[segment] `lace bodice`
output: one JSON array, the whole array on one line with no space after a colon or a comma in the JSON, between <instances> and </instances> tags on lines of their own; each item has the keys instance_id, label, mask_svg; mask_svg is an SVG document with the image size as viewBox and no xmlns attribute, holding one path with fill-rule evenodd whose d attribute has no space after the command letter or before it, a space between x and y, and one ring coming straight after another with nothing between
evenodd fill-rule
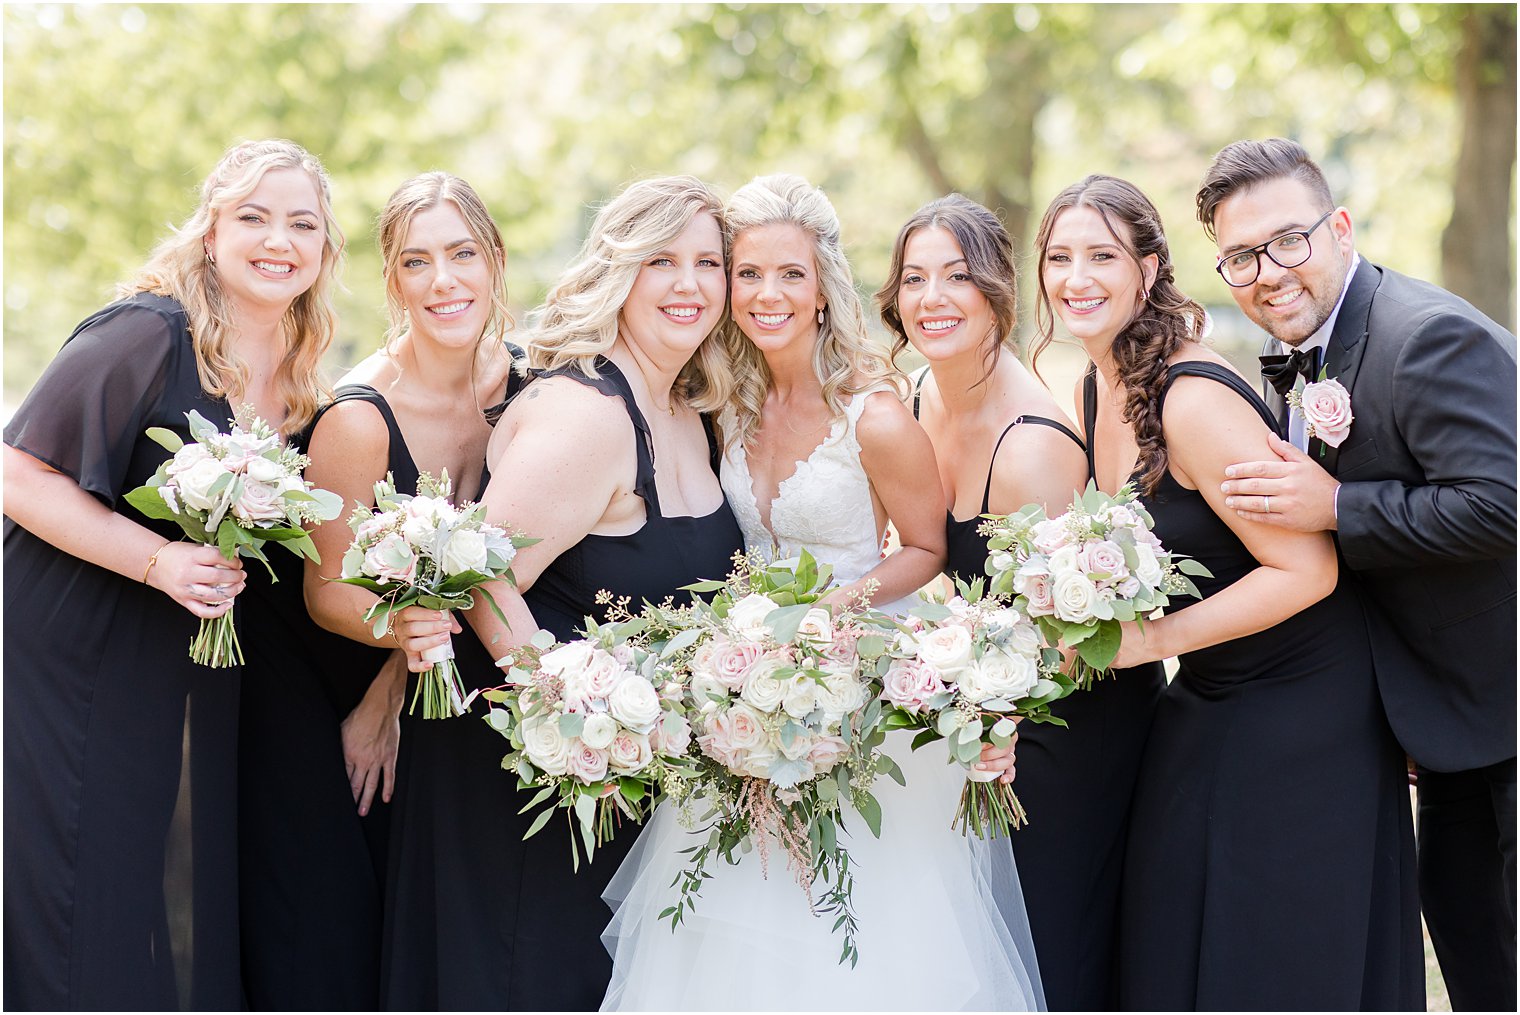
<instances>
[{"instance_id":1,"label":"lace bodice","mask_svg":"<svg viewBox=\"0 0 1520 1015\"><path fill-rule=\"evenodd\" d=\"M818 561L832 565L838 585L858 581L881 561L883 534L877 528L868 477L861 463L856 427L870 393L887 388L874 388L853 395L842 418L835 421L827 438L781 482L770 508L771 529L765 527L755 495L745 449L737 440L725 449L720 471L722 486L740 526L747 549L768 561L795 556L805 547ZM732 409L725 409L720 420L724 433L732 433L737 419ZM881 603L877 608L890 609L896 604Z\"/></svg>"}]
</instances>

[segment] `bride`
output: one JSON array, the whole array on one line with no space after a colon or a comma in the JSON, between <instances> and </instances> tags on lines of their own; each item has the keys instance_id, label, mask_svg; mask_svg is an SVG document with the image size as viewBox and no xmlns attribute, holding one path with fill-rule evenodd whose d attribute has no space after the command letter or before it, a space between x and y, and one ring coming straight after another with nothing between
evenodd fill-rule
<instances>
[{"instance_id":1,"label":"bride","mask_svg":"<svg viewBox=\"0 0 1520 1015\"><path fill-rule=\"evenodd\" d=\"M814 916L786 871L765 882L755 856L734 867L716 863L694 907L675 930L657 915L674 901L673 881L688 857L679 852L700 842L671 804L659 807L603 896L616 912L603 937L615 963L603 1010L951 1009L1040 1010L1044 1002L1009 843L964 837L950 827L965 775L936 744L912 754L908 734L893 734L886 746L907 775L906 789L884 777L873 787L884 814L879 841L852 812L847 819L860 932L858 965L838 964L842 944L829 921ZM922 492L937 487L933 448L902 401L906 381L870 343L833 207L821 192L796 175L758 177L735 194L724 211L730 248L732 321L723 327L735 387L719 419L725 444L721 482L750 549L771 560L794 556L804 547L835 570L831 603L868 593L875 608L900 613L938 572L945 558L944 503ZM1012 757L988 749L978 766L1011 777ZM884 557L882 540L890 517L901 547Z\"/></svg>"}]
</instances>

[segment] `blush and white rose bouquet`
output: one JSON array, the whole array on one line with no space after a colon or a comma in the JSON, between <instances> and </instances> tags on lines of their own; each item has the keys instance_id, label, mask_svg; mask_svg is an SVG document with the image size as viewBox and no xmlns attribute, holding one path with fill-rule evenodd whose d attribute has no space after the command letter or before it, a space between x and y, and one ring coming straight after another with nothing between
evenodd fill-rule
<instances>
[{"instance_id":1,"label":"blush and white rose bouquet","mask_svg":"<svg viewBox=\"0 0 1520 1015\"><path fill-rule=\"evenodd\" d=\"M870 788L880 772L902 781L901 769L879 749L884 735L874 666L857 648L867 638L883 644L892 622L857 605L818 605L832 575L804 550L799 557L766 565L743 558L727 581L698 582L686 589L713 596L688 607L650 607L644 611L664 655L685 674L690 720L699 753L699 776L693 790L715 809L710 833L680 877L679 900L661 914L677 925L693 906L714 851L729 863L739 863L738 851L754 846L764 867L774 844L779 844L814 913L836 916L835 929L844 931L842 961L856 961L856 919L851 900L853 872L839 832L857 815L874 834L880 835L881 809Z\"/></svg>"},{"instance_id":2,"label":"blush and white rose bouquet","mask_svg":"<svg viewBox=\"0 0 1520 1015\"><path fill-rule=\"evenodd\" d=\"M321 560L304 526L335 518L343 508L338 495L311 486L301 476L310 460L296 449L283 444L278 433L244 404L224 434L193 409L186 416L193 442L185 443L172 429L153 427L145 434L173 454L144 485L126 493L125 499L147 517L176 522L193 542L217 546L228 560L241 556L269 564L262 548L266 542L279 542L299 556ZM244 662L231 611L213 619L203 619L190 648L190 658L201 665L227 667Z\"/></svg>"},{"instance_id":3,"label":"blush and white rose bouquet","mask_svg":"<svg viewBox=\"0 0 1520 1015\"><path fill-rule=\"evenodd\" d=\"M862 639L861 654L875 659L882 677L883 729L917 729L913 749L939 739L947 742L950 760L966 769L969 777L956 812L955 826L984 838L1008 834L1028 819L1011 786L996 780L1001 773L974 769L984 745L1008 747L1018 720L1067 724L1050 713L1049 705L1076 690L1075 682L1060 672L1061 652L1045 644L1038 626L1016 608L982 594L982 579L969 584L957 583L959 594L943 602L925 598L907 611L892 642L882 645L873 639Z\"/></svg>"},{"instance_id":4,"label":"blush and white rose bouquet","mask_svg":"<svg viewBox=\"0 0 1520 1015\"><path fill-rule=\"evenodd\" d=\"M483 718L512 745L501 766L517 775L520 789L537 791L521 812L554 801L537 815L523 838L537 834L559 808L579 831L588 863L597 847L612 838L622 817L641 822L651 801L662 791L679 795L695 772L695 762L688 757L693 739L680 675L641 635L647 625L636 617L599 625L588 616L583 638L560 644L546 631L538 631L528 644L496 662L508 672L509 683L480 693L492 705ZM578 870L579 850L571 835L572 864Z\"/></svg>"},{"instance_id":5,"label":"blush and white rose bouquet","mask_svg":"<svg viewBox=\"0 0 1520 1015\"><path fill-rule=\"evenodd\" d=\"M1073 674L1084 688L1110 668L1120 646L1122 621L1140 622L1178 595L1200 595L1188 576L1209 576L1208 570L1196 560L1168 552L1152 531L1153 521L1129 483L1109 497L1090 482L1065 513L1050 519L1038 505L1029 505L1012 515L990 518L980 529L988 538L989 556L986 565L992 595L1012 598L1014 605L1038 625L1049 643L1076 650Z\"/></svg>"},{"instance_id":6,"label":"blush and white rose bouquet","mask_svg":"<svg viewBox=\"0 0 1520 1015\"><path fill-rule=\"evenodd\" d=\"M506 618L484 585L498 579L513 581L511 564L518 549L536 542L485 522L485 506L468 502L457 506L450 501L452 486L446 471L437 480L423 472L416 496L398 493L391 475L375 485L375 507L357 507L348 521L356 536L344 556L340 582L364 587L379 598L364 616L380 639L391 629L394 613L412 604L434 610L470 609L475 605L474 592L479 592L505 624ZM421 675L408 713L414 712L420 696L425 720L463 715L469 707L454 658L452 642L426 651L422 657L433 666Z\"/></svg>"}]
</instances>

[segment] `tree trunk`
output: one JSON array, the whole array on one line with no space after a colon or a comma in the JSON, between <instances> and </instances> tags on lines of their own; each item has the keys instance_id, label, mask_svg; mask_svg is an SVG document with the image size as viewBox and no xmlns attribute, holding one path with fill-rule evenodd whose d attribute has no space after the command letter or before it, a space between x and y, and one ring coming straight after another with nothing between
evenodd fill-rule
<instances>
[{"instance_id":1,"label":"tree trunk","mask_svg":"<svg viewBox=\"0 0 1520 1015\"><path fill-rule=\"evenodd\" d=\"M1513 5L1475 4L1468 7L1463 23L1463 38L1456 60L1456 83L1463 123L1461 143L1454 176L1452 217L1442 236L1442 284L1512 331L1515 327L1511 192L1516 153L1516 9Z\"/></svg>"}]
</instances>

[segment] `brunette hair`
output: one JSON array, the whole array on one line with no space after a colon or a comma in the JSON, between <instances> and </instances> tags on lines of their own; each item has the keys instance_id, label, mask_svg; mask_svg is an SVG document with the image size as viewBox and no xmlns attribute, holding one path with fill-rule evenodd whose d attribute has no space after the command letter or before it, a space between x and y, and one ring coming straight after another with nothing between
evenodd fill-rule
<instances>
[{"instance_id":1,"label":"brunette hair","mask_svg":"<svg viewBox=\"0 0 1520 1015\"><path fill-rule=\"evenodd\" d=\"M816 269L818 284L825 303L812 356L813 367L827 405L835 420L843 417L850 397L887 381L905 398L908 388L905 377L869 337L864 311L842 243L840 222L831 203L822 191L795 174L777 174L753 179L734 194L723 211L729 251L744 230L772 224L789 224L798 227L808 239ZM731 385L728 401L738 419L734 433L723 433L725 444L747 441L756 429L771 377L764 357L730 317L718 330L729 357Z\"/></svg>"},{"instance_id":2,"label":"brunette hair","mask_svg":"<svg viewBox=\"0 0 1520 1015\"><path fill-rule=\"evenodd\" d=\"M989 303L995 322L988 334L985 353L986 369L980 383L984 383L991 375L1004 348L1013 349L1017 307L1017 273L1012 240L1000 218L986 207L955 192L924 205L901 227L894 244L888 278L874 296L881 319L894 336L891 354L893 361L909 344L900 312L898 298L904 267L906 245L915 232L936 226L947 230L955 239L965 260L967 274Z\"/></svg>"},{"instance_id":3,"label":"brunette hair","mask_svg":"<svg viewBox=\"0 0 1520 1015\"><path fill-rule=\"evenodd\" d=\"M1232 195L1271 180L1282 178L1296 179L1312 193L1325 211L1333 210L1335 202L1321 169L1298 142L1283 138L1271 138L1264 140L1241 140L1228 145L1216 154L1196 195L1197 216L1210 240L1216 239L1214 221L1219 205Z\"/></svg>"},{"instance_id":4,"label":"brunette hair","mask_svg":"<svg viewBox=\"0 0 1520 1015\"><path fill-rule=\"evenodd\" d=\"M287 435L299 432L313 417L328 391L319 374L320 363L335 334L337 317L331 301L345 241L332 213L329 177L318 160L299 145L281 138L239 143L229 149L202 184L200 205L188 220L158 245L144 266L118 290L122 296L144 291L175 298L186 310L201 387L212 396L228 397L247 388L249 369L231 345L237 330L233 307L222 288L218 268L207 256L206 244L222 209L235 206L255 190L267 172L278 169L300 169L309 175L316 186L324 233L320 267L314 284L292 302L281 322L285 351L275 373L276 387L288 410L279 431Z\"/></svg>"},{"instance_id":5,"label":"brunette hair","mask_svg":"<svg viewBox=\"0 0 1520 1015\"><path fill-rule=\"evenodd\" d=\"M468 182L442 171L430 171L407 180L390 197L379 215L377 230L386 290L386 307L389 325L386 337L386 346L409 330L410 322L407 308L401 298L398 284L401 256L411 224L417 215L448 201L458 210L475 242L486 251L490 265L490 313L480 337L483 342L489 338L502 339L514 323L508 307L505 268L506 251L499 229L484 203Z\"/></svg>"},{"instance_id":6,"label":"brunette hair","mask_svg":"<svg viewBox=\"0 0 1520 1015\"><path fill-rule=\"evenodd\" d=\"M1203 307L1180 291L1175 284L1174 269L1159 212L1140 190L1127 181L1103 175L1090 175L1059 193L1043 214L1036 240L1036 253L1043 268L1054 225L1061 213L1076 206L1096 210L1114 239L1139 265L1146 256L1157 256L1156 274L1131 321L1114 337L1110 352L1126 397L1121 417L1133 427L1139 450L1138 464L1142 492L1151 493L1166 470L1168 458L1162 427L1161 400L1170 358L1187 343L1199 341L1206 320ZM1054 338L1054 314L1041 270L1037 274L1039 299L1036 307L1037 341L1031 358L1035 360Z\"/></svg>"}]
</instances>

